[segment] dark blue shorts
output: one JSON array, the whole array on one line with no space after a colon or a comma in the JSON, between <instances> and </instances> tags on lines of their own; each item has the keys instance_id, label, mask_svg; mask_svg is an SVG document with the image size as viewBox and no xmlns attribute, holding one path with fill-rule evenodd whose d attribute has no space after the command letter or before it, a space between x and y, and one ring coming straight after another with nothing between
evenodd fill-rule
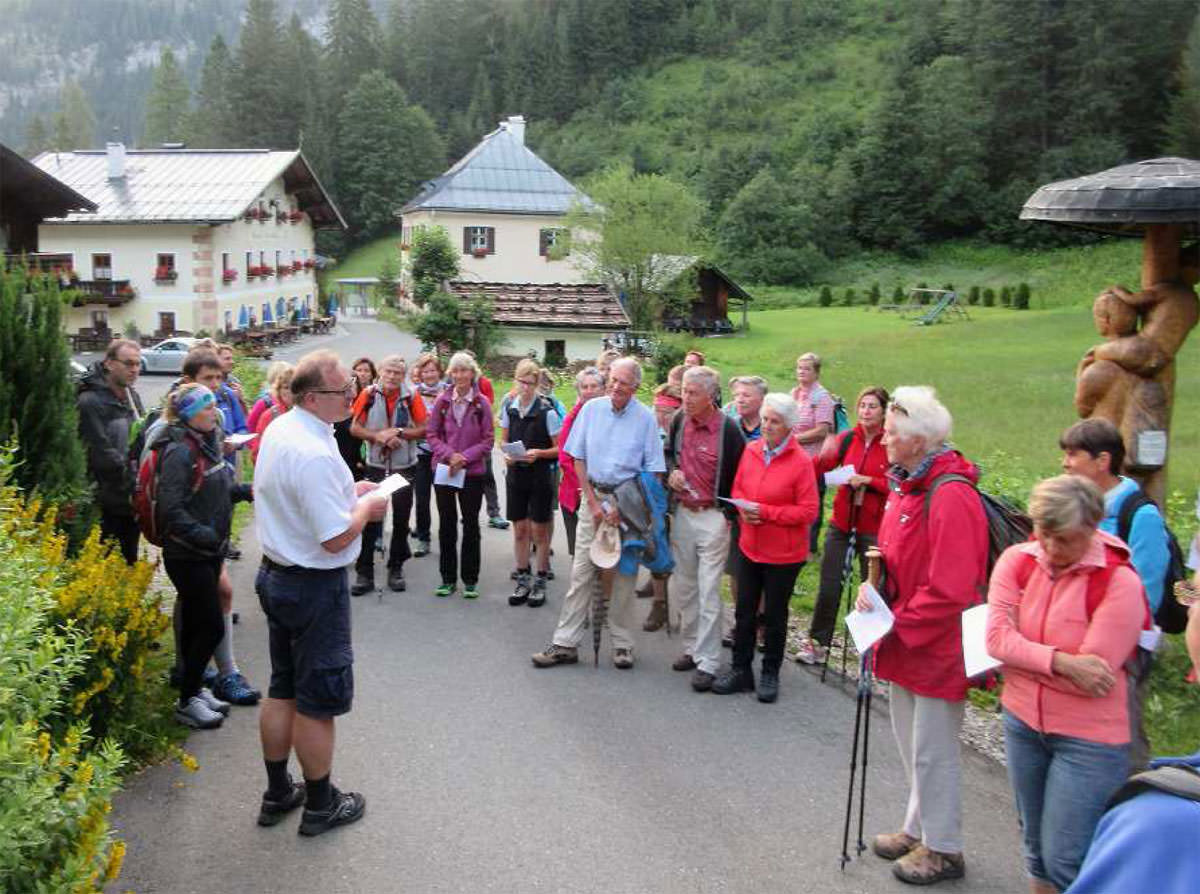
<instances>
[{"instance_id":1,"label":"dark blue shorts","mask_svg":"<svg viewBox=\"0 0 1200 894\"><path fill-rule=\"evenodd\" d=\"M353 653L351 643L351 614L347 574L344 568L321 571L288 571L262 565L257 575L256 590L268 621L271 676L268 692L270 698L295 699L298 712L315 717L331 717L349 712L353 696Z\"/></svg>"}]
</instances>

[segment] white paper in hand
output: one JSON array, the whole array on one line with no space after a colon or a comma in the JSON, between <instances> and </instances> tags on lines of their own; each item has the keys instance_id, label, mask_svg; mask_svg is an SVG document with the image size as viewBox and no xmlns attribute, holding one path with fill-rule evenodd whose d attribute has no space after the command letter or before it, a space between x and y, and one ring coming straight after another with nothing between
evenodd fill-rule
<instances>
[{"instance_id":1,"label":"white paper in hand","mask_svg":"<svg viewBox=\"0 0 1200 894\"><path fill-rule=\"evenodd\" d=\"M226 443L236 448L248 443L258 437L257 433L241 433L239 434L231 434L225 437L225 443Z\"/></svg>"},{"instance_id":2,"label":"white paper in hand","mask_svg":"<svg viewBox=\"0 0 1200 894\"><path fill-rule=\"evenodd\" d=\"M380 497L388 497L400 489L410 486L408 481L399 473L394 473L383 480L376 489L369 492L363 496Z\"/></svg>"},{"instance_id":3,"label":"white paper in hand","mask_svg":"<svg viewBox=\"0 0 1200 894\"><path fill-rule=\"evenodd\" d=\"M1001 662L990 655L986 648L986 630L988 614L988 605L984 603L968 609L963 613L961 621L963 650L965 674L968 678L976 676L999 666Z\"/></svg>"},{"instance_id":4,"label":"white paper in hand","mask_svg":"<svg viewBox=\"0 0 1200 894\"><path fill-rule=\"evenodd\" d=\"M509 443L500 444L500 448L503 453L515 459L520 459L525 457L527 453L527 449L522 441L519 440Z\"/></svg>"},{"instance_id":5,"label":"white paper in hand","mask_svg":"<svg viewBox=\"0 0 1200 894\"><path fill-rule=\"evenodd\" d=\"M894 616L889 607L877 591L869 584L863 584L864 591L872 603L872 611L864 612L856 610L846 615L845 620L858 652L862 654L886 635L893 628Z\"/></svg>"},{"instance_id":6,"label":"white paper in hand","mask_svg":"<svg viewBox=\"0 0 1200 894\"><path fill-rule=\"evenodd\" d=\"M437 464L435 471L434 485L443 485L461 489L465 483L465 466L459 469L458 473L451 473L448 464Z\"/></svg>"},{"instance_id":7,"label":"white paper in hand","mask_svg":"<svg viewBox=\"0 0 1200 894\"><path fill-rule=\"evenodd\" d=\"M829 487L834 487L844 485L849 483L851 477L855 475L855 469L853 465L842 465L824 474L825 483Z\"/></svg>"},{"instance_id":8,"label":"white paper in hand","mask_svg":"<svg viewBox=\"0 0 1200 894\"><path fill-rule=\"evenodd\" d=\"M733 498L717 497L720 501L728 503L741 510L749 510L755 508L758 504L753 501L751 501L739 498Z\"/></svg>"}]
</instances>

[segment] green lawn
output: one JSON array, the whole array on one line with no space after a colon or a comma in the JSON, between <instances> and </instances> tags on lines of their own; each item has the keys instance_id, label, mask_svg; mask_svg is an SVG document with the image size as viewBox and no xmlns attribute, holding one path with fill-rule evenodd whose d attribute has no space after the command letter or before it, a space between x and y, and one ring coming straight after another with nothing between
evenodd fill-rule
<instances>
[{"instance_id":1,"label":"green lawn","mask_svg":"<svg viewBox=\"0 0 1200 894\"><path fill-rule=\"evenodd\" d=\"M400 234L396 232L360 246L354 250L336 265L321 272L318 276L326 290L336 279L354 277L370 277L377 276L383 266L385 258L390 254L398 263L399 259L398 243Z\"/></svg>"}]
</instances>

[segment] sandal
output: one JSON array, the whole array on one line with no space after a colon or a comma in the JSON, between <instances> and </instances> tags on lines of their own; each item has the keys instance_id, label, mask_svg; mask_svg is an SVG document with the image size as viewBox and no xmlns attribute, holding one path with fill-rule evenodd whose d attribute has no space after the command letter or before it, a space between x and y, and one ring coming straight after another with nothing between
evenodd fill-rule
<instances>
[{"instance_id":1,"label":"sandal","mask_svg":"<svg viewBox=\"0 0 1200 894\"><path fill-rule=\"evenodd\" d=\"M894 861L906 855L921 843L920 839L915 838L902 831L897 832L880 834L873 839L872 849L875 854L885 859Z\"/></svg>"},{"instance_id":2,"label":"sandal","mask_svg":"<svg viewBox=\"0 0 1200 894\"><path fill-rule=\"evenodd\" d=\"M934 851L921 844L893 863L893 874L901 881L916 885L930 885L948 879L962 878L965 874L965 863L961 853L951 854Z\"/></svg>"}]
</instances>

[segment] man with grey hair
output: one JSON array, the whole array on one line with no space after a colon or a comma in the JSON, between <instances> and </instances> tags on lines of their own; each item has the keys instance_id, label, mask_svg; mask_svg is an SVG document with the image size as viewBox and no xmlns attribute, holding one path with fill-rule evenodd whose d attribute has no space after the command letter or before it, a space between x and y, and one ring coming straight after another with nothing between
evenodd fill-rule
<instances>
[{"instance_id":1,"label":"man with grey hair","mask_svg":"<svg viewBox=\"0 0 1200 894\"><path fill-rule=\"evenodd\" d=\"M674 415L667 435L666 456L669 472L667 484L672 493L671 545L675 563L673 581L682 618L684 650L672 666L677 672L693 671L691 686L697 692L709 691L720 667L722 625L721 578L729 551L730 523L735 511L731 504L718 502L723 498L728 499L745 444L737 423L720 411L715 401L721 385L717 371L707 366L692 366L683 375L682 412Z\"/></svg>"},{"instance_id":2,"label":"man with grey hair","mask_svg":"<svg viewBox=\"0 0 1200 894\"><path fill-rule=\"evenodd\" d=\"M633 398L642 379L642 369L635 359L624 357L614 361L609 371L608 395L584 403L571 428L564 451L573 458L582 496L571 579L551 645L544 651L531 656L536 667L576 663L595 583L600 570L590 558L590 546L603 521L619 527L621 522L614 493L618 486L644 472L666 472L663 450L654 413ZM621 669L633 668L632 608L636 575L612 573L611 607L608 615L614 666Z\"/></svg>"},{"instance_id":3,"label":"man with grey hair","mask_svg":"<svg viewBox=\"0 0 1200 894\"><path fill-rule=\"evenodd\" d=\"M760 413L763 401L768 391L768 385L765 379L756 375L732 377L729 384L733 399L722 409L725 414L740 424L742 437L748 442L761 438L761 417Z\"/></svg>"}]
</instances>

